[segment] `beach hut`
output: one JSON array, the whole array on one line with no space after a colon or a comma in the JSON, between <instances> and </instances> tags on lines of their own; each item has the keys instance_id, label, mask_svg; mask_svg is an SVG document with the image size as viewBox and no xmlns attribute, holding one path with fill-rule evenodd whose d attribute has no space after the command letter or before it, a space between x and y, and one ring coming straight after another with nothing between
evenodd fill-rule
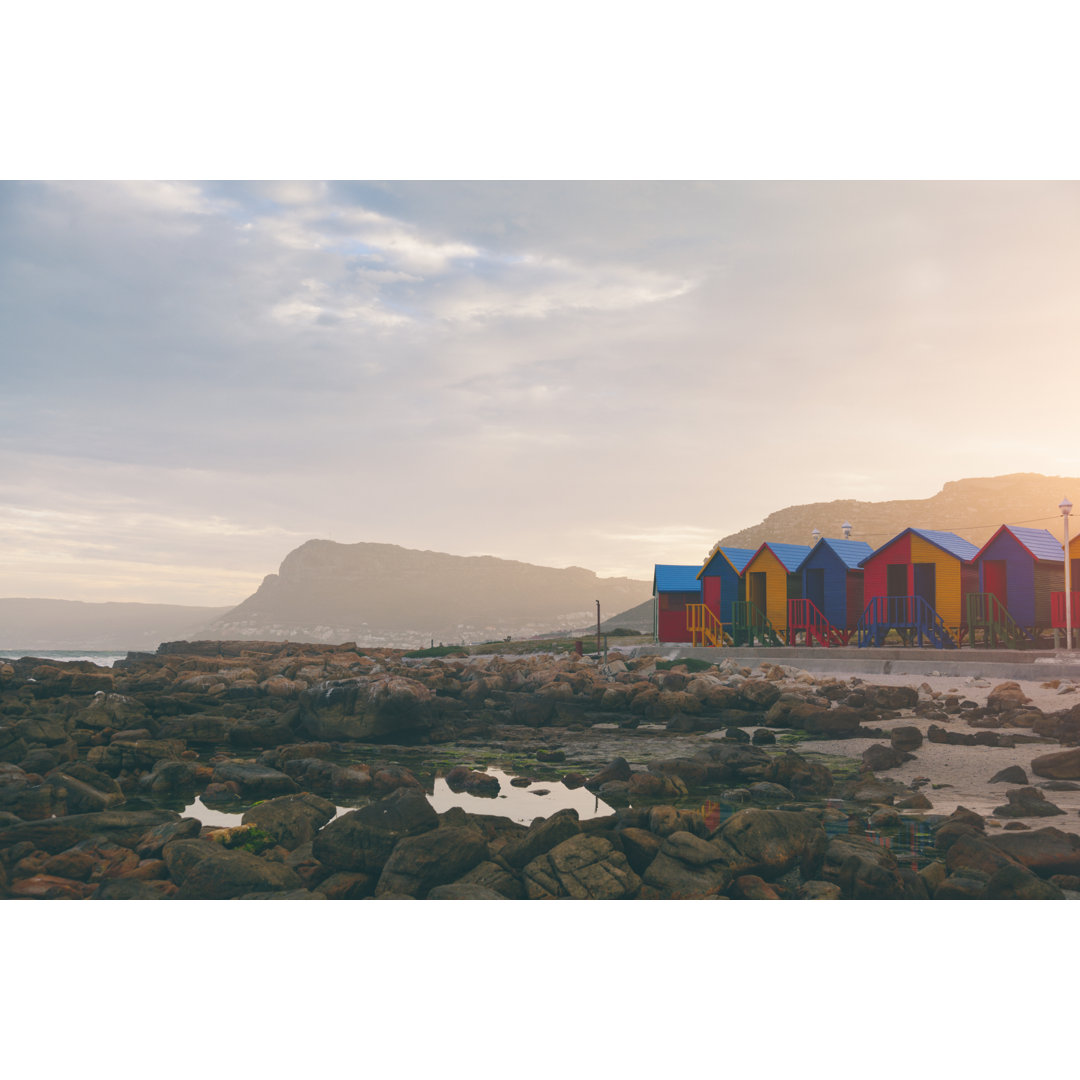
<instances>
[{"instance_id":1,"label":"beach hut","mask_svg":"<svg viewBox=\"0 0 1080 1080\"><path fill-rule=\"evenodd\" d=\"M801 599L789 599L788 604L787 632L789 644L794 644L796 635L802 632L807 646L816 641L825 646L847 644L864 610L863 570L859 564L874 552L867 542L844 539L821 538L810 550L797 569L801 577Z\"/></svg>"},{"instance_id":2,"label":"beach hut","mask_svg":"<svg viewBox=\"0 0 1080 1080\"><path fill-rule=\"evenodd\" d=\"M701 589L701 603L690 612L691 637L694 644L719 646L723 643L725 633L731 626L733 602L744 600L742 571L756 550L731 547L722 547L718 544L712 550L697 574Z\"/></svg>"},{"instance_id":3,"label":"beach hut","mask_svg":"<svg viewBox=\"0 0 1080 1080\"><path fill-rule=\"evenodd\" d=\"M655 600L655 610L654 623L657 641L665 643L691 643L687 620L687 606L700 602L701 586L696 577L700 568L696 565L689 566L665 564L656 564L654 568L653 593Z\"/></svg>"},{"instance_id":4,"label":"beach hut","mask_svg":"<svg viewBox=\"0 0 1080 1080\"><path fill-rule=\"evenodd\" d=\"M1080 573L1080 534L1070 539L1069 545L1071 598L1071 624L1075 638L1080 623ZM1055 630L1066 630L1066 622L1064 580L1064 566L1057 582L1058 587L1051 595L1051 627ZM1055 632L1055 645L1058 639Z\"/></svg>"},{"instance_id":5,"label":"beach hut","mask_svg":"<svg viewBox=\"0 0 1080 1080\"><path fill-rule=\"evenodd\" d=\"M858 645L881 645L890 628L897 630L906 644L912 640L921 645L925 639L938 648L956 647L966 631L965 594L978 591L978 572L972 562L979 550L975 545L951 532L919 529L909 527L863 560L866 607L858 626Z\"/></svg>"},{"instance_id":6,"label":"beach hut","mask_svg":"<svg viewBox=\"0 0 1080 1080\"><path fill-rule=\"evenodd\" d=\"M764 542L746 563L742 573L746 599L732 603L732 636L736 644L752 644L756 638L764 644L781 645L787 633L788 600L802 597L802 578L797 568L812 549L806 545Z\"/></svg>"},{"instance_id":7,"label":"beach hut","mask_svg":"<svg viewBox=\"0 0 1080 1080\"><path fill-rule=\"evenodd\" d=\"M967 621L973 640L976 630L982 629L984 643L988 645L1004 644L1015 648L1034 640L1040 630L1052 626L1051 595L1063 584L1064 553L1062 545L1048 530L1003 525L979 551L973 560L978 572L979 591L966 596Z\"/></svg>"}]
</instances>

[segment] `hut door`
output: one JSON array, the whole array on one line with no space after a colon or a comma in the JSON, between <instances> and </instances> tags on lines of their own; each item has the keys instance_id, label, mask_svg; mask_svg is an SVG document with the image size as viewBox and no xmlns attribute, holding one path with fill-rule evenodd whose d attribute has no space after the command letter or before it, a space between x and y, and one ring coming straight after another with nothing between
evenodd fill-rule
<instances>
[{"instance_id":1,"label":"hut door","mask_svg":"<svg viewBox=\"0 0 1080 1080\"><path fill-rule=\"evenodd\" d=\"M1006 560L983 560L983 592L993 594L1001 605L1007 608L1007 589Z\"/></svg>"},{"instance_id":2,"label":"hut door","mask_svg":"<svg viewBox=\"0 0 1080 1080\"><path fill-rule=\"evenodd\" d=\"M749 575L748 600L757 606L762 613L766 612L766 588L767 576L765 572L753 572Z\"/></svg>"},{"instance_id":3,"label":"hut door","mask_svg":"<svg viewBox=\"0 0 1080 1080\"><path fill-rule=\"evenodd\" d=\"M889 564L886 568L886 591L888 596L908 596L908 564Z\"/></svg>"},{"instance_id":4,"label":"hut door","mask_svg":"<svg viewBox=\"0 0 1080 1080\"><path fill-rule=\"evenodd\" d=\"M825 602L825 569L808 569L806 573L806 597L819 611L824 612Z\"/></svg>"},{"instance_id":5,"label":"hut door","mask_svg":"<svg viewBox=\"0 0 1080 1080\"><path fill-rule=\"evenodd\" d=\"M923 598L930 607L936 609L936 565L932 563L913 563L914 594Z\"/></svg>"}]
</instances>

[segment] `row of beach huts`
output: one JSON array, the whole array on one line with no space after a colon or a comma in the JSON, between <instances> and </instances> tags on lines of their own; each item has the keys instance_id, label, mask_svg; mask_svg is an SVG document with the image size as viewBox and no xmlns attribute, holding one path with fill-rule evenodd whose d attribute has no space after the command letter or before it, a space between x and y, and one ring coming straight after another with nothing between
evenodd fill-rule
<instances>
[{"instance_id":1,"label":"row of beach huts","mask_svg":"<svg viewBox=\"0 0 1080 1080\"><path fill-rule=\"evenodd\" d=\"M875 551L868 543L851 539L851 525L844 523L842 540L815 536L812 545L765 542L757 550L716 545L700 566L656 564L653 583L656 640L704 646L763 645L880 646L891 642L948 649L970 644L1012 648L1031 647L1052 632L1055 645L1066 626L1064 546L1048 530L1002 525L981 548L951 532L908 527ZM1071 586L1080 585L1080 539L1069 543ZM1080 592L1071 592L1070 627L1079 625Z\"/></svg>"}]
</instances>

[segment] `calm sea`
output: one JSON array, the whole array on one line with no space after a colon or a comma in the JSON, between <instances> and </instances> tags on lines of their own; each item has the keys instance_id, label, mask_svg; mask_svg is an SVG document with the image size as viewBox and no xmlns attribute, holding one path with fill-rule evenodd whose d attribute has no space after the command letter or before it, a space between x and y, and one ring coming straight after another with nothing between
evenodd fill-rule
<instances>
[{"instance_id":1,"label":"calm sea","mask_svg":"<svg viewBox=\"0 0 1080 1080\"><path fill-rule=\"evenodd\" d=\"M72 650L40 650L20 648L0 648L0 659L19 659L25 657L62 661L89 661L103 667L111 667L116 661L126 657L127 652L107 651Z\"/></svg>"}]
</instances>

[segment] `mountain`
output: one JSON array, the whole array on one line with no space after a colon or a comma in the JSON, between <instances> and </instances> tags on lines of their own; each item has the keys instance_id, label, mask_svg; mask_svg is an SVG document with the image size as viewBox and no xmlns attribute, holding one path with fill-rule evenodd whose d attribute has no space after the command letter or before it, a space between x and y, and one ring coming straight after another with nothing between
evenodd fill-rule
<instances>
[{"instance_id":1,"label":"mountain","mask_svg":"<svg viewBox=\"0 0 1080 1080\"><path fill-rule=\"evenodd\" d=\"M0 654L32 655L35 650L143 651L156 649L159 642L187 638L209 621L227 612L230 608L117 602L96 603L38 598L0 598Z\"/></svg>"},{"instance_id":2,"label":"mountain","mask_svg":"<svg viewBox=\"0 0 1080 1080\"><path fill-rule=\"evenodd\" d=\"M651 597L651 581L598 577L594 572L577 567L556 569L487 556L465 557L374 543L345 544L312 539L285 557L277 574L269 574L251 597L204 628L200 635L207 638L333 642L355 641L359 645L421 646L440 641L447 644L526 636L587 625L594 619L598 599L603 617L639 604Z\"/></svg>"},{"instance_id":3,"label":"mountain","mask_svg":"<svg viewBox=\"0 0 1080 1080\"><path fill-rule=\"evenodd\" d=\"M951 531L981 547L1002 524L1018 524L1047 529L1056 536L1062 537L1062 520L1058 505L1066 493L1077 498L1077 516L1080 516L1080 478L1021 473L995 477L966 479L947 482L938 493L928 499L875 502L844 500L797 505L773 512L760 523L720 539L722 546L756 548L765 541L810 544L815 527L826 537L842 538L841 525L847 520L853 527L851 539L864 540L876 549L908 527ZM1070 536L1078 530L1070 518Z\"/></svg>"}]
</instances>

